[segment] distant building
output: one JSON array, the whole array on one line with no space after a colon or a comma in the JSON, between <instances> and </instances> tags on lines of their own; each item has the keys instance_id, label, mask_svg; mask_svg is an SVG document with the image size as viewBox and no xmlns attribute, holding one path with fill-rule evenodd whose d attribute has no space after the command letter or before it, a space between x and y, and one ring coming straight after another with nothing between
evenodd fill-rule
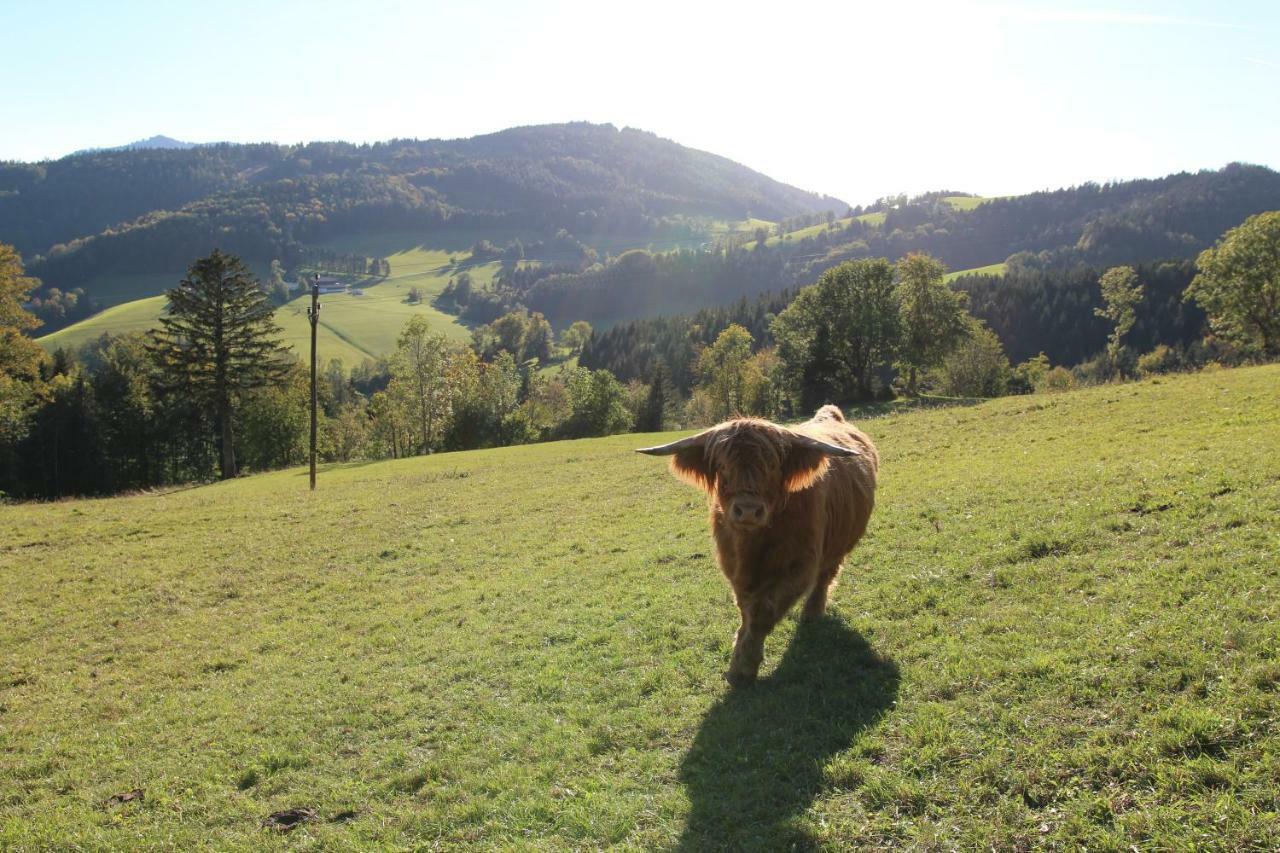
<instances>
[{"instance_id":1,"label":"distant building","mask_svg":"<svg viewBox=\"0 0 1280 853\"><path fill-rule=\"evenodd\" d=\"M346 292L347 284L335 278L322 276L317 279L313 278L309 283L314 284L318 282L319 286L319 293L324 294L339 293Z\"/></svg>"}]
</instances>

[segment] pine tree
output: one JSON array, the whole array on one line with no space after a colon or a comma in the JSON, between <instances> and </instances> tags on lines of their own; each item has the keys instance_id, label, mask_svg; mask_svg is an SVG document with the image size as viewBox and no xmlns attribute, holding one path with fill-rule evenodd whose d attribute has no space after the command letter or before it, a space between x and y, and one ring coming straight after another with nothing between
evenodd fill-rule
<instances>
[{"instance_id":1,"label":"pine tree","mask_svg":"<svg viewBox=\"0 0 1280 853\"><path fill-rule=\"evenodd\" d=\"M663 430L666 424L672 420L672 414L676 401L676 392L672 384L670 372L664 361L658 361L651 376L647 399L637 419L636 432L658 432Z\"/></svg>"},{"instance_id":2,"label":"pine tree","mask_svg":"<svg viewBox=\"0 0 1280 853\"><path fill-rule=\"evenodd\" d=\"M237 475L233 428L234 411L243 392L283 381L288 369L286 352L279 342L280 327L275 324L271 305L247 267L237 258L215 249L209 256L195 261L177 287L169 291L167 311L149 349L160 367L164 392L185 394L213 412L218 435L220 478L227 479Z\"/></svg>"}]
</instances>

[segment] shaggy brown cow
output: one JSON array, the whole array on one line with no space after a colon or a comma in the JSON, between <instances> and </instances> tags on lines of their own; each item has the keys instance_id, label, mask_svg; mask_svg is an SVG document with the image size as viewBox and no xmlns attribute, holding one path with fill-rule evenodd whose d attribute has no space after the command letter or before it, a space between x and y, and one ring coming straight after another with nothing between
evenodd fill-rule
<instances>
[{"instance_id":1,"label":"shaggy brown cow","mask_svg":"<svg viewBox=\"0 0 1280 853\"><path fill-rule=\"evenodd\" d=\"M754 681L761 663L765 638L802 595L809 595L802 611L805 619L821 618L844 558L864 534L873 508L878 462L876 447L866 435L846 422L839 408L829 405L819 410L812 420L790 429L757 418L729 420L701 433L668 444L637 451L652 455L672 455L671 469L679 477L708 491L718 562L733 589L741 617L727 678L733 686Z\"/></svg>"}]
</instances>

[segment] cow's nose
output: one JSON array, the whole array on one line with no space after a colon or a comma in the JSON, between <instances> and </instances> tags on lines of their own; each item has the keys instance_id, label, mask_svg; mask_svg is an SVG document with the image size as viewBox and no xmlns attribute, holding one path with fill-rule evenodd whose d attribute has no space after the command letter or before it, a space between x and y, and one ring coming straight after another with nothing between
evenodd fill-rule
<instances>
[{"instance_id":1,"label":"cow's nose","mask_svg":"<svg viewBox=\"0 0 1280 853\"><path fill-rule=\"evenodd\" d=\"M765 507L763 502L738 500L734 502L731 512L733 520L737 522L760 523L764 521L765 515Z\"/></svg>"}]
</instances>

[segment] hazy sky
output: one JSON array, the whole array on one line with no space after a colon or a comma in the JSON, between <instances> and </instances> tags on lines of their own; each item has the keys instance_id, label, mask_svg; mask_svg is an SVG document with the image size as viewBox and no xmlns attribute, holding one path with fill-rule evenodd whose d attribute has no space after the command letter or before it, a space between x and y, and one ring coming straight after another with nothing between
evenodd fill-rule
<instances>
[{"instance_id":1,"label":"hazy sky","mask_svg":"<svg viewBox=\"0 0 1280 853\"><path fill-rule=\"evenodd\" d=\"M726 156L786 182L860 203L894 192L950 188L990 195L1220 166L1233 160L1280 165L1280 2L1201 3L791 2L770 4L681 2L351 2L37 2L0 0L0 106L0 159L50 159L84 147L115 145L160 133L191 141L307 141L468 136L523 124L585 119L635 127Z\"/></svg>"}]
</instances>

